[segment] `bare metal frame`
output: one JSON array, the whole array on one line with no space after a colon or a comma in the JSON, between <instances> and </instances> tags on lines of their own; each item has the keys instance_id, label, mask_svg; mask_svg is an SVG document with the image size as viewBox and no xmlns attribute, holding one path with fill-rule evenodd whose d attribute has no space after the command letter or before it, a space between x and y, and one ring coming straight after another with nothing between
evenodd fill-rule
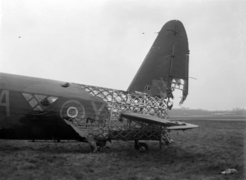
<instances>
[{"instance_id":1,"label":"bare metal frame","mask_svg":"<svg viewBox=\"0 0 246 180\"><path fill-rule=\"evenodd\" d=\"M165 129L157 125L151 125L147 123L131 121L125 118L120 118L120 113L123 111L128 111L155 116L161 118L166 119L168 118L167 107L167 98L159 96L153 96L146 93L124 91L106 88L94 86L79 84L81 88L92 95L103 99L107 104L109 110L111 114L108 120L107 125L109 133L108 135L111 139L132 140L140 139L151 140L160 140L161 134L165 133ZM103 134L107 134L104 130ZM101 133L101 137L105 137L102 135Z\"/></svg>"}]
</instances>

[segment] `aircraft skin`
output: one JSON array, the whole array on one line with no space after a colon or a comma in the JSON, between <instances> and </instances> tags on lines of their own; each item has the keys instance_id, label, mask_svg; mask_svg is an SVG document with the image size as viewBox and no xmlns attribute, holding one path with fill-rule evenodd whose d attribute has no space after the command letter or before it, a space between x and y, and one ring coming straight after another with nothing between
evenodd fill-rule
<instances>
[{"instance_id":1,"label":"aircraft skin","mask_svg":"<svg viewBox=\"0 0 246 180\"><path fill-rule=\"evenodd\" d=\"M0 73L0 85L1 89L0 94L0 138L13 139L50 139L54 138L65 139L81 139L81 137L61 119L68 117L67 110L70 117L74 115L73 109L68 110L65 106L75 107L79 107L81 103L83 106L81 109L84 116L91 119L104 119L108 118L109 114L106 104L102 99L92 96L75 84L71 84L67 87L62 87L64 82L15 75ZM99 112L98 111L100 107L104 107Z\"/></svg>"},{"instance_id":2,"label":"aircraft skin","mask_svg":"<svg viewBox=\"0 0 246 180\"><path fill-rule=\"evenodd\" d=\"M149 52L127 91L123 91L65 82L31 77L0 73L0 139L29 139L33 140L42 139L56 139L54 140L69 139L78 140L87 142L96 149L95 141L105 141L109 139L122 140L135 140L135 142L142 140L161 140L163 134L165 139L169 139L165 130L182 130L199 127L195 125L168 121L168 117L166 109L171 109L172 92L175 88L183 91L182 103L188 95L188 53L189 55L187 35L182 23L176 19L168 22L163 26ZM113 127L112 122L115 123Z\"/></svg>"}]
</instances>

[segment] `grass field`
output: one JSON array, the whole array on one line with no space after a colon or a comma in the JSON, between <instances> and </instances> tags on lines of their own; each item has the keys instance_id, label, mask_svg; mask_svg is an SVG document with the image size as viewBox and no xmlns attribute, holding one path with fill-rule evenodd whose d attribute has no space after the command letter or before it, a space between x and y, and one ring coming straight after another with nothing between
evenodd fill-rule
<instances>
[{"instance_id":1,"label":"grass field","mask_svg":"<svg viewBox=\"0 0 246 180\"><path fill-rule=\"evenodd\" d=\"M186 122L197 124L199 128L183 132L171 132L170 137L176 142L168 147L164 146L162 150L158 149L159 145L158 142L148 142L150 149L147 153L140 153L133 148L133 142L120 142L114 141L110 149L105 149L99 153L90 153L89 148L87 144L70 141L63 141L60 143L55 143L51 141L36 142L22 141L12 141L0 140L0 179L42 179L46 180L53 179L112 179L121 179L136 180L140 179L149 180L160 180L164 179L171 180L187 179L198 180L246 179L245 169L246 157L246 121L233 121L191 120ZM220 172L228 168L235 168L239 173L228 175L221 175Z\"/></svg>"}]
</instances>

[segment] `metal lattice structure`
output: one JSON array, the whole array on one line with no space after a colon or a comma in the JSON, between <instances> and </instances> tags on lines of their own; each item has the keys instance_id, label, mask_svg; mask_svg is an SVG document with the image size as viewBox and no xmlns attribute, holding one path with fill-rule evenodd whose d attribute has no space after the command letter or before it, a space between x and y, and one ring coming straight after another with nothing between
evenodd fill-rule
<instances>
[{"instance_id":1,"label":"metal lattice structure","mask_svg":"<svg viewBox=\"0 0 246 180\"><path fill-rule=\"evenodd\" d=\"M168 118L167 109L167 99L163 97L157 96L152 96L146 93L134 92L128 92L124 91L93 86L78 84L81 88L92 95L103 99L107 104L109 110L111 114L110 118L106 124L109 131L109 135L111 139L126 140L144 139L145 140L160 140L162 132L163 132L163 128L157 125L151 125L147 123L141 122L131 121L126 118L120 118L120 113L123 111L128 111L155 116L161 118L166 119Z\"/></svg>"}]
</instances>

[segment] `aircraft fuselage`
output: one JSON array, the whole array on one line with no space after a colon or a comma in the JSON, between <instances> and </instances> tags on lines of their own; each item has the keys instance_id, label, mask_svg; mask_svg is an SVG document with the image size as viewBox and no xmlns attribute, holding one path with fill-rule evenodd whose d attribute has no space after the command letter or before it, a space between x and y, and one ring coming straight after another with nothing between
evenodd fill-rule
<instances>
[{"instance_id":1,"label":"aircraft fuselage","mask_svg":"<svg viewBox=\"0 0 246 180\"><path fill-rule=\"evenodd\" d=\"M93 129L93 121L103 125L108 118L109 120L109 112L106 103L100 98L92 96L77 85L58 81L29 77L0 73L0 139L6 139L82 139L72 128L65 123L63 119L66 119L77 118L85 122L81 123Z\"/></svg>"},{"instance_id":2,"label":"aircraft fuselage","mask_svg":"<svg viewBox=\"0 0 246 180\"><path fill-rule=\"evenodd\" d=\"M119 140L161 140L163 135L166 142L170 142L166 132L168 130L184 130L199 127L195 125L168 121L167 109L172 109L173 89L178 89L183 92L183 96L181 100L182 105L188 94L189 54L187 34L182 23L177 20L171 20L163 26L127 91L118 90L100 87L58 81L45 79L22 76L0 73L0 139L70 139L86 141L92 144L96 142L92 138L98 141L110 139Z\"/></svg>"}]
</instances>

